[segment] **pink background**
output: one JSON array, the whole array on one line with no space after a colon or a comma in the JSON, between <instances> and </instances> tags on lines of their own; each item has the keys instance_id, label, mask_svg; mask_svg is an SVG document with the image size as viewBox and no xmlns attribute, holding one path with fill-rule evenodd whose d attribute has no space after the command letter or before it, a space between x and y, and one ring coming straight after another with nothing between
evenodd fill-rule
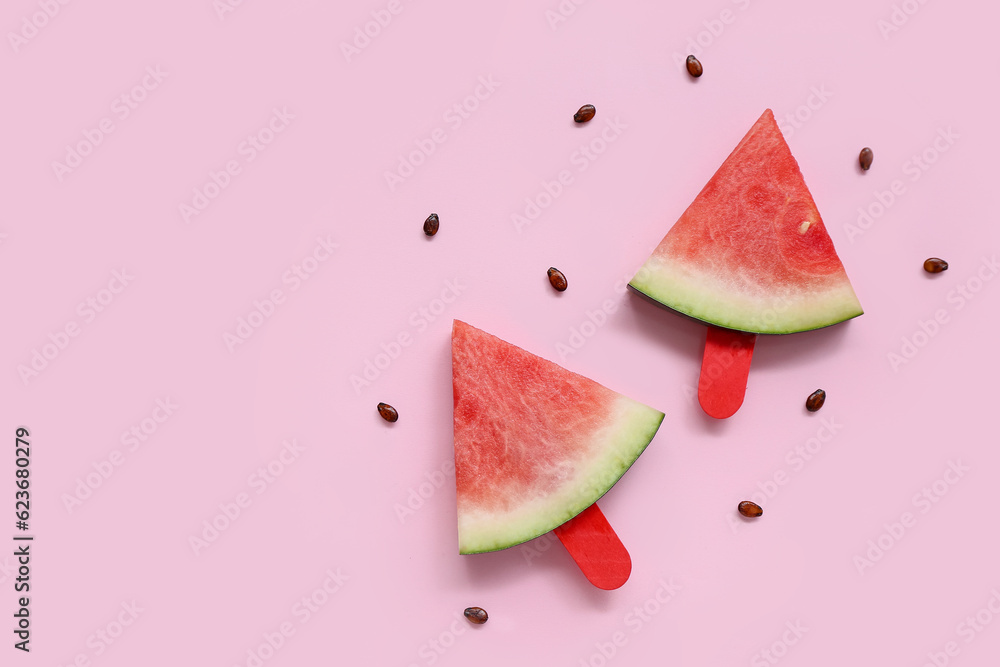
<instances>
[{"instance_id":1,"label":"pink background","mask_svg":"<svg viewBox=\"0 0 1000 667\"><path fill-rule=\"evenodd\" d=\"M925 664L929 652L956 665L987 665L1000 653L1000 624L997 532L996 341L1000 281L984 281L1000 243L995 207L998 7L987 2L903 2L891 33L892 2L801 3L790 0L562 4L567 20L552 23L558 2L245 2L220 18L211 1L160 3L10 0L2 9L4 106L0 272L4 334L0 413L10 449L0 460L0 486L13 535L13 430L22 423L32 431L32 653L12 649L13 557L0 555L3 665L255 665L261 644L266 665L602 665ZM634 557L632 579L614 593L594 589L552 540L479 557L457 555L451 441L450 325L458 317L666 412L654 443L600 504ZM865 309L864 317L822 332L759 340L746 403L732 420L713 423L690 397L699 369L705 327L657 309L619 290L762 111L770 106L780 121ZM276 289L282 301L248 339L229 350L225 337ZM104 120L113 130L61 181L52 167ZM238 174L190 221L179 211L232 161ZM563 361L557 349L610 299L616 311ZM385 176L420 144L435 150L391 190ZM373 17L392 20L349 59L342 50ZM757 492L766 515L751 525L736 521L735 504ZM698 50L706 73L693 82L673 59ZM490 622L476 629L455 617L470 604L488 609ZM569 291L554 294L544 274L554 264L568 276ZM802 402L818 386L829 392L825 409L809 415ZM214 520L226 528L197 551L189 541ZM528 198L546 205L530 226L515 227ZM570 116L584 102L597 105L595 121L575 127ZM920 266L929 255L948 259L949 271L929 277ZM397 406L399 423L384 424L374 410L380 400ZM441 232L428 241L420 225L432 210L441 216ZM862 175L855 160L864 145L874 147L874 167ZM20 376L37 351L52 356L37 375ZM543 187L565 169L568 183L552 201ZM352 385L368 362L383 366L368 386ZM77 504L66 504L88 477L99 486ZM264 641L283 627L295 631L274 652ZM143 611L119 633L118 619L132 602ZM889 550L868 567L860 559L881 541ZM338 247L313 262L318 236ZM244 142L260 133L269 144L254 155ZM859 208L873 211L873 222L856 234ZM255 473L269 464L281 474L264 483ZM292 438L301 451L274 464ZM285 274L304 261L309 280ZM295 116L270 126L274 108ZM121 436L145 425L144 442ZM322 600L306 617L300 599ZM166 417L157 399L179 406ZM925 172L911 160L926 152ZM793 452L812 445L810 461Z\"/></svg>"}]
</instances>

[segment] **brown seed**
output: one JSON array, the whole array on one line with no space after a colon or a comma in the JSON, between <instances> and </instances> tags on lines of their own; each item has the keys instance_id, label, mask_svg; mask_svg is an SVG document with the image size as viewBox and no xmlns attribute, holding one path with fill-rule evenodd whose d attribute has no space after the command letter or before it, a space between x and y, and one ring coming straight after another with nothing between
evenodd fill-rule
<instances>
[{"instance_id":1,"label":"brown seed","mask_svg":"<svg viewBox=\"0 0 1000 667\"><path fill-rule=\"evenodd\" d=\"M592 105L583 105L574 115L573 118L576 123L584 123L594 119L596 112L596 108Z\"/></svg>"},{"instance_id":2,"label":"brown seed","mask_svg":"<svg viewBox=\"0 0 1000 667\"><path fill-rule=\"evenodd\" d=\"M757 504L751 501L743 501L738 504L738 510L741 515L750 518L756 518L762 516L763 512L762 508Z\"/></svg>"},{"instance_id":3,"label":"brown seed","mask_svg":"<svg viewBox=\"0 0 1000 667\"><path fill-rule=\"evenodd\" d=\"M873 161L873 152L871 148L865 147L860 151L859 158L859 163L862 170L867 171L870 169Z\"/></svg>"},{"instance_id":4,"label":"brown seed","mask_svg":"<svg viewBox=\"0 0 1000 667\"><path fill-rule=\"evenodd\" d=\"M437 213L433 213L428 216L423 225L423 231L428 236L434 236L438 231L440 222Z\"/></svg>"},{"instance_id":5,"label":"brown seed","mask_svg":"<svg viewBox=\"0 0 1000 667\"><path fill-rule=\"evenodd\" d=\"M703 74L703 67L699 60L693 55L689 55L686 60L686 68L691 77L698 78Z\"/></svg>"},{"instance_id":6,"label":"brown seed","mask_svg":"<svg viewBox=\"0 0 1000 667\"><path fill-rule=\"evenodd\" d=\"M818 389L807 398L805 405L807 410L811 412L815 412L821 409L825 403L826 393L823 389Z\"/></svg>"},{"instance_id":7,"label":"brown seed","mask_svg":"<svg viewBox=\"0 0 1000 667\"><path fill-rule=\"evenodd\" d=\"M398 419L398 413L395 408L388 404L380 402L377 407L379 413L382 418L388 422L396 422Z\"/></svg>"},{"instance_id":8,"label":"brown seed","mask_svg":"<svg viewBox=\"0 0 1000 667\"><path fill-rule=\"evenodd\" d=\"M554 267L550 267L547 272L549 281L553 288L560 292L565 291L568 286L567 280L563 273Z\"/></svg>"},{"instance_id":9,"label":"brown seed","mask_svg":"<svg viewBox=\"0 0 1000 667\"><path fill-rule=\"evenodd\" d=\"M939 273L948 269L948 263L942 259L936 258L930 258L925 261L923 267L926 272L931 273Z\"/></svg>"},{"instance_id":10,"label":"brown seed","mask_svg":"<svg viewBox=\"0 0 1000 667\"><path fill-rule=\"evenodd\" d=\"M488 621L488 614L483 608L476 607L465 608L464 613L465 617L471 622L475 624L482 624Z\"/></svg>"}]
</instances>

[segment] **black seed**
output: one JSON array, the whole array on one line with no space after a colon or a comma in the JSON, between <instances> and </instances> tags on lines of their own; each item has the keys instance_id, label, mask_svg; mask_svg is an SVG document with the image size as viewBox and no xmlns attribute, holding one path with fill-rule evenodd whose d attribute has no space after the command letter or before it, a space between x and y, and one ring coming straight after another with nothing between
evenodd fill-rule
<instances>
[{"instance_id":1,"label":"black seed","mask_svg":"<svg viewBox=\"0 0 1000 667\"><path fill-rule=\"evenodd\" d=\"M925 271L929 273L939 273L948 269L948 263L942 259L936 258L930 258L925 261L923 266Z\"/></svg>"},{"instance_id":2,"label":"black seed","mask_svg":"<svg viewBox=\"0 0 1000 667\"><path fill-rule=\"evenodd\" d=\"M440 222L437 213L433 213L428 216L423 225L423 231L428 236L434 236L438 231Z\"/></svg>"},{"instance_id":3,"label":"black seed","mask_svg":"<svg viewBox=\"0 0 1000 667\"><path fill-rule=\"evenodd\" d=\"M815 412L822 408L825 402L826 397L826 393L823 389L818 389L807 398L805 405L807 410L811 412Z\"/></svg>"},{"instance_id":4,"label":"black seed","mask_svg":"<svg viewBox=\"0 0 1000 667\"><path fill-rule=\"evenodd\" d=\"M741 515L750 518L756 518L762 516L763 510L759 505L751 501L743 501L738 504L738 510Z\"/></svg>"},{"instance_id":5,"label":"black seed","mask_svg":"<svg viewBox=\"0 0 1000 667\"><path fill-rule=\"evenodd\" d=\"M550 267L547 272L550 283L554 289L561 292L566 290L568 286L567 280L563 273L554 267Z\"/></svg>"},{"instance_id":6,"label":"black seed","mask_svg":"<svg viewBox=\"0 0 1000 667\"><path fill-rule=\"evenodd\" d=\"M488 621L488 614L483 608L476 607L465 608L464 613L465 617L471 622L475 624L482 624Z\"/></svg>"},{"instance_id":7,"label":"black seed","mask_svg":"<svg viewBox=\"0 0 1000 667\"><path fill-rule=\"evenodd\" d=\"M686 60L686 67L688 72L692 77L697 78L703 74L703 67L699 60L693 55L689 55Z\"/></svg>"},{"instance_id":8,"label":"black seed","mask_svg":"<svg viewBox=\"0 0 1000 667\"><path fill-rule=\"evenodd\" d=\"M873 161L873 153L871 148L865 147L860 151L859 158L859 163L862 170L867 171L870 169Z\"/></svg>"},{"instance_id":9,"label":"black seed","mask_svg":"<svg viewBox=\"0 0 1000 667\"><path fill-rule=\"evenodd\" d=\"M587 104L583 106L574 114L573 118L576 123L584 123L590 121L595 117L596 111L595 106Z\"/></svg>"},{"instance_id":10,"label":"black seed","mask_svg":"<svg viewBox=\"0 0 1000 667\"><path fill-rule=\"evenodd\" d=\"M395 408L388 404L380 402L377 407L379 413L382 418L388 422L396 422L398 419L398 413Z\"/></svg>"}]
</instances>

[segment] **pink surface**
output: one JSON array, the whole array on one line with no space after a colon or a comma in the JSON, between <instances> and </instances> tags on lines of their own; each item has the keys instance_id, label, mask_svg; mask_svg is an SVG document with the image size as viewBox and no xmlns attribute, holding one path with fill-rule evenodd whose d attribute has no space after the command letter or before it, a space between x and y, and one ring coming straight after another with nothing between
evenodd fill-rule
<instances>
[{"instance_id":1,"label":"pink surface","mask_svg":"<svg viewBox=\"0 0 1000 667\"><path fill-rule=\"evenodd\" d=\"M995 205L997 6L988 2L711 2L230 2L143 3L12 0L1 11L8 48L0 63L5 92L0 260L4 336L0 404L9 448L0 465L8 521L0 539L13 546L14 428L31 430L31 654L13 649L14 546L1 549L2 665L276 665L724 665L940 664L987 665L1000 653L1000 544L994 498L1000 464L995 421L1000 232ZM633 556L632 578L617 592L595 590L552 536L495 555L457 555L452 456L449 339L452 318L460 318L666 412L658 437L600 505ZM779 119L867 314L830 330L758 341L744 407L722 424L702 415L695 396L705 328L625 294L624 284L761 112L769 106ZM343 49L375 18L387 24L357 52ZM744 523L734 509L745 498L761 501L764 517ZM692 82L678 61L696 49L706 74ZM819 386L829 394L821 413L807 414L802 403ZM550 265L566 273L570 289L557 295L546 282ZM473 628L460 613L474 604L490 612L488 624ZM570 117L584 102L597 105L596 119L576 127ZM950 270L931 277L920 268L929 255L947 259ZM420 227L430 211L441 215L441 232L427 240ZM856 154L866 144L875 150L872 171L861 174ZM387 425L375 411L380 400L399 409L399 422ZM54 169L81 141L86 155Z\"/></svg>"}]
</instances>

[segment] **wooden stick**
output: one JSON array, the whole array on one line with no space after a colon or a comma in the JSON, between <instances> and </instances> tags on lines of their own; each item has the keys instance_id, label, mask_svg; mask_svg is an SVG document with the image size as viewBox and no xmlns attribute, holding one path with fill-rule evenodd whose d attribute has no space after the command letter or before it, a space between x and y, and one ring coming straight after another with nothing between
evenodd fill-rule
<instances>
[{"instance_id":1,"label":"wooden stick","mask_svg":"<svg viewBox=\"0 0 1000 667\"><path fill-rule=\"evenodd\" d=\"M613 590L622 586L629 578L632 565L630 555L596 503L555 530L557 536L587 578L594 586L606 590Z\"/></svg>"},{"instance_id":2,"label":"wooden stick","mask_svg":"<svg viewBox=\"0 0 1000 667\"><path fill-rule=\"evenodd\" d=\"M709 325L698 389L699 402L706 413L714 418L723 419L730 417L739 409L743 402L747 385L749 371L757 335Z\"/></svg>"}]
</instances>

